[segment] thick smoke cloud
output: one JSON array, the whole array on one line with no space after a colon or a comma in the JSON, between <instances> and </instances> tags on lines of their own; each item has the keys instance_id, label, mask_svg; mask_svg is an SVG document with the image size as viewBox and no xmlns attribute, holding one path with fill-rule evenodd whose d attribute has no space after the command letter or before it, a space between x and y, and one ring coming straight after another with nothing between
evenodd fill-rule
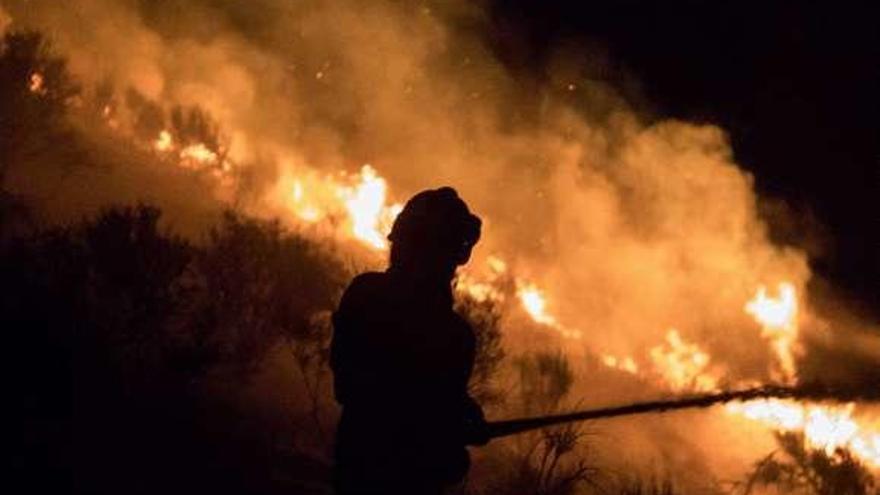
<instances>
[{"instance_id":1,"label":"thick smoke cloud","mask_svg":"<svg viewBox=\"0 0 880 495\"><path fill-rule=\"evenodd\" d=\"M581 330L583 339L559 342L565 347L623 355L643 355L674 327L689 341L700 342L729 381L769 379L774 358L758 327L742 309L762 283L772 289L785 279L803 295L810 275L804 251L773 244L759 215L751 176L736 165L727 137L720 128L677 121L647 122L609 86L588 79L590 56L562 55L538 84L509 73L478 35L487 21L471 3L325 1L289 2L277 0L237 1L35 0L7 5L16 24L45 31L77 77L91 88L108 81L122 92L129 89L163 106L196 105L206 109L221 125L240 177L249 177L235 203L256 214L282 215L272 195L278 178L311 170L330 173L371 163L388 181L395 199L402 200L422 188L452 184L486 221L486 238L473 262L479 266L490 253L503 257L514 270L548 290L553 311L566 326ZM128 171L91 185L103 191L93 203L158 197L173 209L168 213L185 225L194 213L213 210L213 200L228 200L207 185L156 172ZM633 445L650 436L661 446L671 431L634 433ZM88 171L84 179L67 179L65 190L74 190L93 179ZM805 333L821 326L806 316L802 321ZM126 167L153 167L146 159Z\"/></svg>"},{"instance_id":2,"label":"thick smoke cloud","mask_svg":"<svg viewBox=\"0 0 880 495\"><path fill-rule=\"evenodd\" d=\"M215 116L229 136L231 157L270 186L286 166L352 170L369 161L379 169L400 199L420 189L442 183L455 185L487 219L489 241L483 251L501 253L555 294L565 294L555 304L562 318L617 353L657 343L670 326L740 355L736 363L755 370L757 329L742 316L742 304L760 284L789 279L801 289L808 275L803 254L771 245L756 212L750 177L734 165L724 134L716 128L669 121L647 126L606 88L590 88L591 81L572 79L563 87L544 87L537 96L525 94L476 36L457 25L482 22L477 11L358 2L261 3L86 1L69 8L53 2L31 2L20 19L35 26L48 26L80 79L97 82L108 76L118 88L133 88L147 98L167 104L199 105ZM572 84L580 106L572 108L567 84Z\"/></svg>"}]
</instances>

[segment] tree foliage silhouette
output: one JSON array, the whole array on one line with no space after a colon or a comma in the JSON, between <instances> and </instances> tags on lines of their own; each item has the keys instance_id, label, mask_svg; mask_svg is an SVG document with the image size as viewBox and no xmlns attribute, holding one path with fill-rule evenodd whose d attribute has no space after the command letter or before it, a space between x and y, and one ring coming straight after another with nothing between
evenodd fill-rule
<instances>
[{"instance_id":1,"label":"tree foliage silhouette","mask_svg":"<svg viewBox=\"0 0 880 495\"><path fill-rule=\"evenodd\" d=\"M0 40L0 109L0 168L0 241L27 231L30 223L29 210L24 202L8 191L6 185L7 176L13 164L32 162L31 157L45 153L54 147L70 133L65 117L68 103L78 96L79 88L68 73L64 59L53 55L43 37L37 32L11 32L6 33Z\"/></svg>"},{"instance_id":2,"label":"tree foliage silhouette","mask_svg":"<svg viewBox=\"0 0 880 495\"><path fill-rule=\"evenodd\" d=\"M795 433L777 433L776 438L779 448L755 464L753 471L746 482L742 486L743 493L750 494L756 486L776 486L785 493L817 495L880 495L880 488L877 488L873 476L849 451L840 448L830 453L823 450L808 446L803 435Z\"/></svg>"}]
</instances>

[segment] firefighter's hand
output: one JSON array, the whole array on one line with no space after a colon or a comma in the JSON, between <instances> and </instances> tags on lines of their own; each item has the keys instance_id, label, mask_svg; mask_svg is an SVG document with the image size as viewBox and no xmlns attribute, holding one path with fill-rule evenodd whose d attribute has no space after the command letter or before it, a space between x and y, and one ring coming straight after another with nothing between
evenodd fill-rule
<instances>
[{"instance_id":1,"label":"firefighter's hand","mask_svg":"<svg viewBox=\"0 0 880 495\"><path fill-rule=\"evenodd\" d=\"M472 445L479 446L486 445L491 439L488 426L481 407L472 399L468 397L464 420L464 440L466 445Z\"/></svg>"},{"instance_id":2,"label":"firefighter's hand","mask_svg":"<svg viewBox=\"0 0 880 495\"><path fill-rule=\"evenodd\" d=\"M479 421L467 421L465 427L466 431L465 440L467 445L482 446L487 444L491 439L486 421L484 419Z\"/></svg>"}]
</instances>

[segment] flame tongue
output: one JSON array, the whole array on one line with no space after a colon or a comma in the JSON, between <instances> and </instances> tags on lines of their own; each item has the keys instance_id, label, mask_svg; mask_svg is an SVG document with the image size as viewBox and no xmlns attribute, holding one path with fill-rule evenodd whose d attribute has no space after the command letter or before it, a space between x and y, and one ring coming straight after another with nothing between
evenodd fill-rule
<instances>
[{"instance_id":1,"label":"flame tongue","mask_svg":"<svg viewBox=\"0 0 880 495\"><path fill-rule=\"evenodd\" d=\"M385 180L377 175L376 170L366 163L362 168L360 174L360 182L351 187L340 187L338 193L344 204L351 222L352 233L354 237L377 249L383 250L389 248L385 236L390 230L394 220L403 208L398 204L386 206L387 184Z\"/></svg>"},{"instance_id":2,"label":"flame tongue","mask_svg":"<svg viewBox=\"0 0 880 495\"><path fill-rule=\"evenodd\" d=\"M779 284L778 288L779 298L768 297L766 287L760 286L754 298L745 305L745 311L754 317L762 327L762 337L769 340L779 362L779 368L778 373L785 382L792 383L796 378L795 354L798 352L797 345L798 332L797 319L798 306L795 288L791 283L785 282Z\"/></svg>"},{"instance_id":3,"label":"flame tongue","mask_svg":"<svg viewBox=\"0 0 880 495\"><path fill-rule=\"evenodd\" d=\"M521 303L523 308L533 321L541 325L546 326L555 330L564 337L574 339L580 338L581 334L579 330L568 328L564 326L552 315L547 310L547 297L534 283L517 280L517 295Z\"/></svg>"},{"instance_id":4,"label":"flame tongue","mask_svg":"<svg viewBox=\"0 0 880 495\"><path fill-rule=\"evenodd\" d=\"M709 369L710 358L708 354L697 345L684 341L677 329L670 329L666 337L666 341L664 345L654 347L650 351L650 357L657 371L665 382L675 391L689 390L702 391L713 391L718 390L718 378L711 373Z\"/></svg>"},{"instance_id":5,"label":"flame tongue","mask_svg":"<svg viewBox=\"0 0 880 495\"><path fill-rule=\"evenodd\" d=\"M31 93L44 94L46 91L44 84L44 78L42 74L38 72L33 72L30 76L28 80L28 88Z\"/></svg>"}]
</instances>

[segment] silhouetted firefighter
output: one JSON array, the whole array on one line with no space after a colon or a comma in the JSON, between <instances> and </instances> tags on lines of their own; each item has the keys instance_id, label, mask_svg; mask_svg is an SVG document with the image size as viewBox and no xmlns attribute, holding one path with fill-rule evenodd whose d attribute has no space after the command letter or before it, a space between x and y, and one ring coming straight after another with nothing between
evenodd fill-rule
<instances>
[{"instance_id":1,"label":"silhouetted firefighter","mask_svg":"<svg viewBox=\"0 0 880 495\"><path fill-rule=\"evenodd\" d=\"M463 479L469 467L468 444L483 444L489 439L481 407L468 395L467 387L475 356L475 338L472 328L453 309L452 281L457 267L467 262L480 235L481 220L470 212L453 188L446 187L419 193L409 200L396 220L388 238L391 242L390 266L385 272L360 274L350 283L333 318L334 330L331 354L336 399L342 406L336 446L336 486L338 494L436 494Z\"/></svg>"}]
</instances>

